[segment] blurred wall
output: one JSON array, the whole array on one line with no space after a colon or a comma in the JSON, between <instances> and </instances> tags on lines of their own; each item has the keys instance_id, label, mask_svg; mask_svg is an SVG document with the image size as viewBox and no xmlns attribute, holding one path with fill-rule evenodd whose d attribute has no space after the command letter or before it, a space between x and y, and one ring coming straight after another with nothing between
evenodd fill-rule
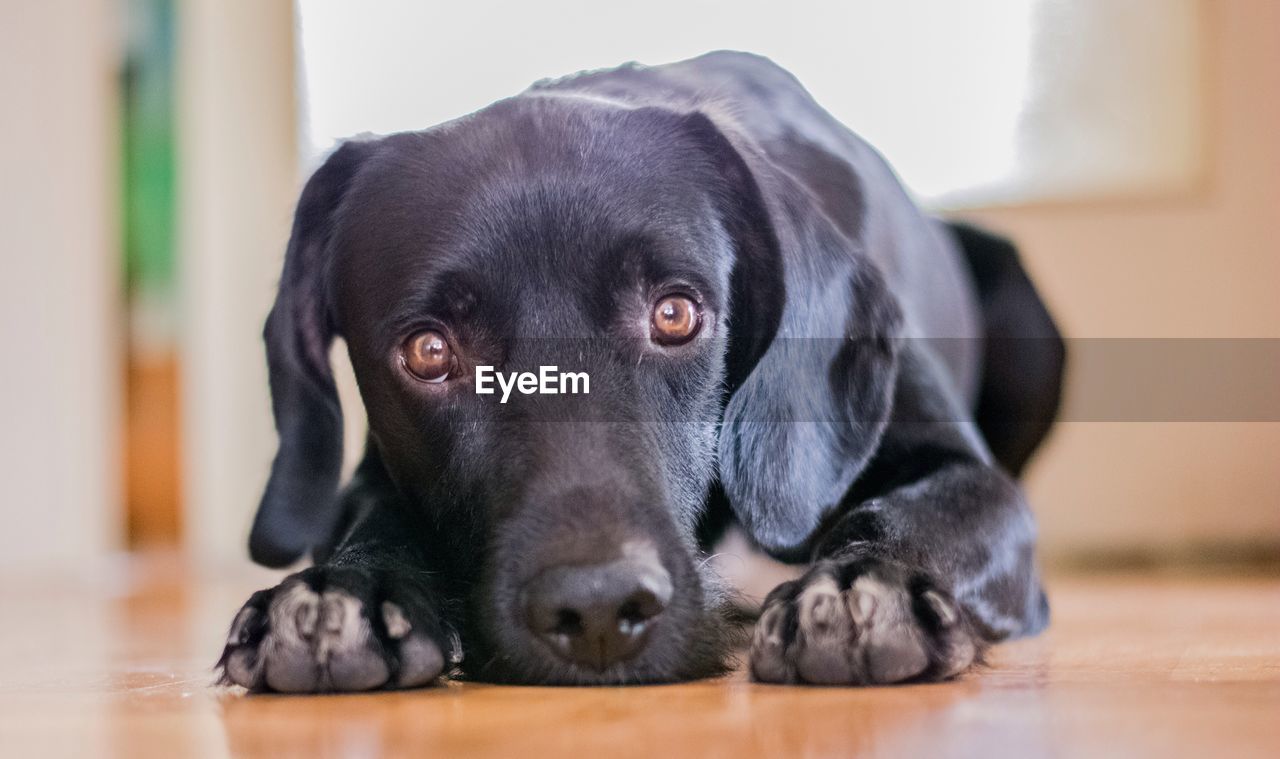
<instances>
[{"instance_id":1,"label":"blurred wall","mask_svg":"<svg viewBox=\"0 0 1280 759\"><path fill-rule=\"evenodd\" d=\"M178 54L179 272L183 325L181 351L184 435L183 462L187 544L199 563L246 562L248 531L275 449L261 332L278 280L294 204L299 190L293 7L287 0L182 0L178 7Z\"/></svg>"},{"instance_id":2,"label":"blurred wall","mask_svg":"<svg viewBox=\"0 0 1280 759\"><path fill-rule=\"evenodd\" d=\"M120 346L119 259L115 221L116 182L117 10L112 0L8 0L0 6L0 337L4 358L0 368L0 519L0 567L65 567L101 555L119 544L122 528L119 481Z\"/></svg>"},{"instance_id":3,"label":"blurred wall","mask_svg":"<svg viewBox=\"0 0 1280 759\"><path fill-rule=\"evenodd\" d=\"M1203 3L1207 61L1204 104L1207 112L1206 173L1198 190L1155 197L995 209L969 215L1014 236L1067 335L1074 337L1280 337L1280 3L1273 0L1219 0ZM1248 542L1274 547L1280 544L1280 424L1273 422L1192 423L1070 422L1061 424L1030 475L1029 488L1038 511L1046 554L1059 557L1080 552L1194 554Z\"/></svg>"}]
</instances>

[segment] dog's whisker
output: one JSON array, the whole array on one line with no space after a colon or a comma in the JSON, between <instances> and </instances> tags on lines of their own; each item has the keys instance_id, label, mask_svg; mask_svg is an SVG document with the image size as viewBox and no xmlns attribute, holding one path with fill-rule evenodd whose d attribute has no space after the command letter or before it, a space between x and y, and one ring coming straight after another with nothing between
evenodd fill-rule
<instances>
[{"instance_id":1,"label":"dog's whisker","mask_svg":"<svg viewBox=\"0 0 1280 759\"><path fill-rule=\"evenodd\" d=\"M745 566L745 559L739 554L727 551L723 551L708 556L701 560L697 566L698 570L701 570L710 562L715 559L723 557L730 557L736 559L741 564Z\"/></svg>"}]
</instances>

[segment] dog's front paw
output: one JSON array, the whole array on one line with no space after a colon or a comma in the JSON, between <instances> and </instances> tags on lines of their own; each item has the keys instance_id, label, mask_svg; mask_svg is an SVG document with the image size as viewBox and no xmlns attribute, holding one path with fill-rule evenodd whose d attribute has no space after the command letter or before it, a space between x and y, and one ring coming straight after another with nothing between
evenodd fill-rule
<instances>
[{"instance_id":1,"label":"dog's front paw","mask_svg":"<svg viewBox=\"0 0 1280 759\"><path fill-rule=\"evenodd\" d=\"M441 621L426 589L412 577L397 573L356 568L319 566L292 575L276 587L255 593L236 615L218 665L223 683L242 685L252 690L303 693L420 686L431 682L462 658L457 635Z\"/></svg>"},{"instance_id":2,"label":"dog's front paw","mask_svg":"<svg viewBox=\"0 0 1280 759\"><path fill-rule=\"evenodd\" d=\"M762 615L755 630L750 656L751 673L756 680L772 683L869 684L941 680L960 674L978 658L981 643L957 601L923 574L897 564L871 559L825 561L815 566L800 579L779 585L765 600Z\"/></svg>"}]
</instances>

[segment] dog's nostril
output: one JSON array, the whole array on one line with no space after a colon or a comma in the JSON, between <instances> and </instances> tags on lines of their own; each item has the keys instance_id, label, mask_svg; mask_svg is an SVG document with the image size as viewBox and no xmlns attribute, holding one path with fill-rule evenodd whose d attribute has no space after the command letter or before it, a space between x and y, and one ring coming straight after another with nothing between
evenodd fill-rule
<instances>
[{"instance_id":1,"label":"dog's nostril","mask_svg":"<svg viewBox=\"0 0 1280 759\"><path fill-rule=\"evenodd\" d=\"M552 632L559 635L570 636L580 635L583 631L582 616L575 610L563 608L557 611L555 626L552 630Z\"/></svg>"},{"instance_id":2,"label":"dog's nostril","mask_svg":"<svg viewBox=\"0 0 1280 759\"><path fill-rule=\"evenodd\" d=\"M526 618L530 630L543 639L556 654L569 661L602 670L612 664L634 656L646 643L651 622L663 612L672 592L671 580L665 569L655 563L621 560L606 565L554 567L541 573L525 588Z\"/></svg>"},{"instance_id":3,"label":"dog's nostril","mask_svg":"<svg viewBox=\"0 0 1280 759\"><path fill-rule=\"evenodd\" d=\"M641 630L646 622L661 613L665 606L653 593L646 590L642 590L633 594L618 608L617 617L620 628L625 632L632 630L637 632Z\"/></svg>"},{"instance_id":4,"label":"dog's nostril","mask_svg":"<svg viewBox=\"0 0 1280 759\"><path fill-rule=\"evenodd\" d=\"M618 618L622 624L643 622L649 615L642 613L639 601L633 599L628 601L619 609Z\"/></svg>"}]
</instances>

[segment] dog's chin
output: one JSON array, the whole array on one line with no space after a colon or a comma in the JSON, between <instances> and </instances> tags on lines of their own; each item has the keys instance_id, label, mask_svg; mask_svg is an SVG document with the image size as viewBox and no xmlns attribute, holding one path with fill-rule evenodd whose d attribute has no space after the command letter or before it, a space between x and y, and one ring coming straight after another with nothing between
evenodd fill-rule
<instances>
[{"instance_id":1,"label":"dog's chin","mask_svg":"<svg viewBox=\"0 0 1280 759\"><path fill-rule=\"evenodd\" d=\"M746 642L747 630L729 602L718 600L704 608L669 609L654 625L644 649L635 656L600 669L573 664L561 658L544 642L515 624L507 615L492 615L493 624L479 633L481 640L473 641L463 665L463 676L470 680L499 684L577 686L662 684L714 677L730 672L736 665L735 654Z\"/></svg>"}]
</instances>

